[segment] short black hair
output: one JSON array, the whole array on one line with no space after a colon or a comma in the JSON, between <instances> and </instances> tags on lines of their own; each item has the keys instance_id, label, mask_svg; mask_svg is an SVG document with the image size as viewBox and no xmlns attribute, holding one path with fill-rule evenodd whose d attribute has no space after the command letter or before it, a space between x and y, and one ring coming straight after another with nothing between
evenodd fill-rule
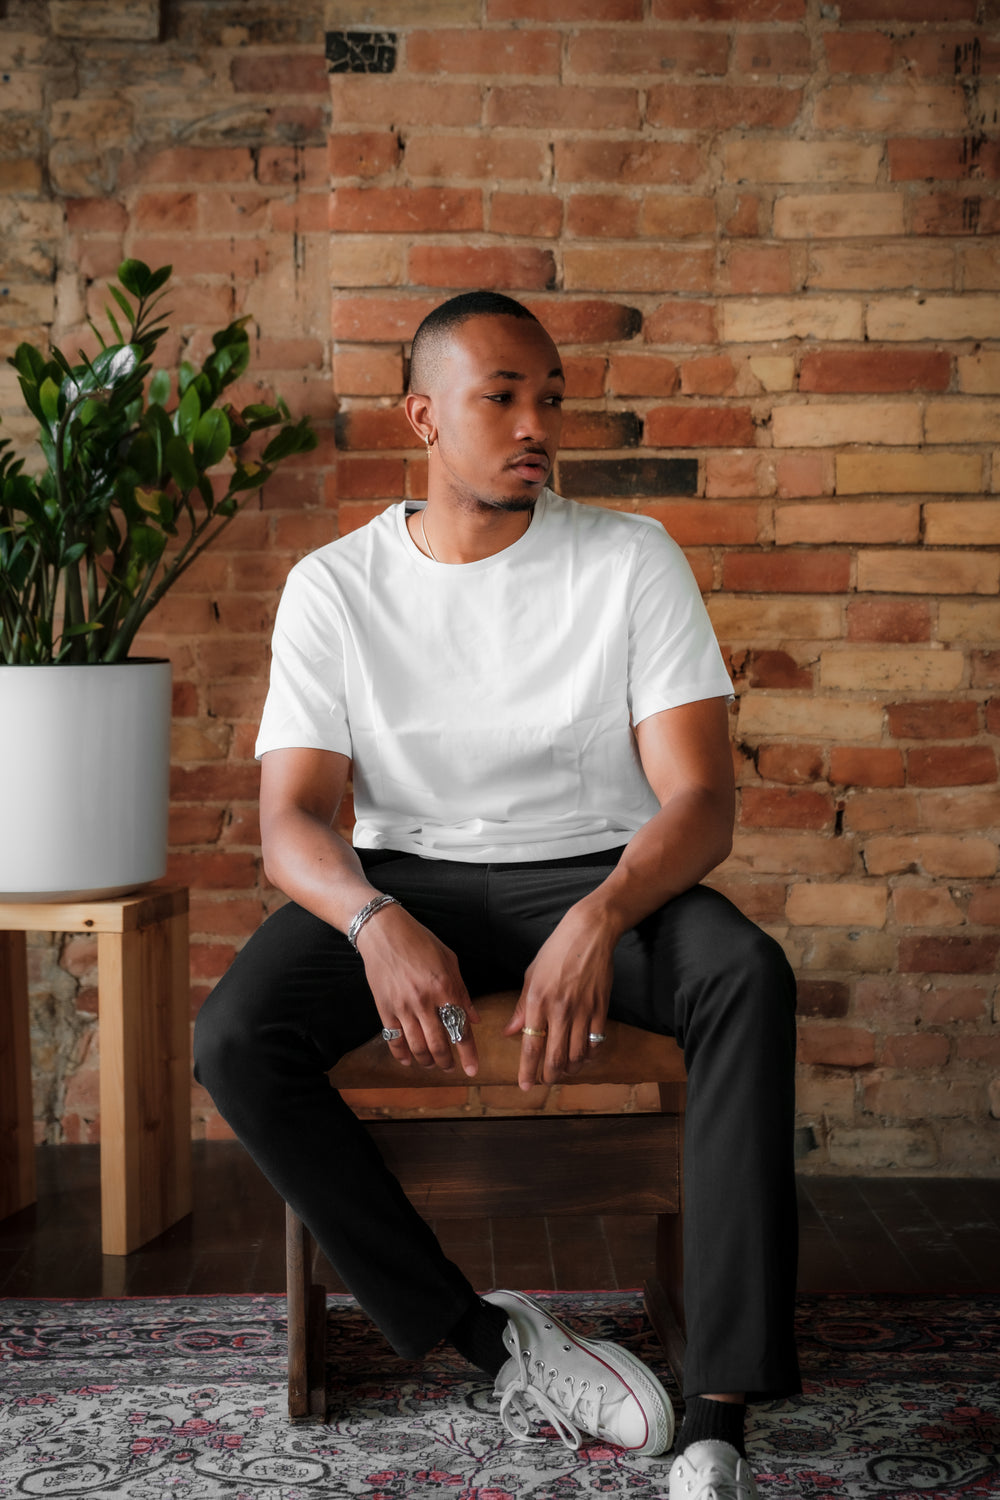
<instances>
[{"instance_id":1,"label":"short black hair","mask_svg":"<svg viewBox=\"0 0 1000 1500\"><path fill-rule=\"evenodd\" d=\"M409 388L411 392L425 395L446 338L459 326L475 316L512 317L539 323L533 312L514 299L496 291L476 290L454 296L431 311L421 322L414 335L411 348Z\"/></svg>"}]
</instances>

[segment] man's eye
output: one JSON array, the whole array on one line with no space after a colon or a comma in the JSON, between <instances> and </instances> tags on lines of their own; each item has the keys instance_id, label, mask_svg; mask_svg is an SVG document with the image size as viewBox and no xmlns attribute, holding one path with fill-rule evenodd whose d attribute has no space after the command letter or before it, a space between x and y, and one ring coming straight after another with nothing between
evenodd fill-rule
<instances>
[{"instance_id":1,"label":"man's eye","mask_svg":"<svg viewBox=\"0 0 1000 1500\"><path fill-rule=\"evenodd\" d=\"M511 392L500 392L496 393L491 393L486 396L486 399L497 404L509 404L511 397Z\"/></svg>"},{"instance_id":2,"label":"man's eye","mask_svg":"<svg viewBox=\"0 0 1000 1500\"><path fill-rule=\"evenodd\" d=\"M561 407L565 399L563 395L559 394L554 394L546 398L548 403L554 406Z\"/></svg>"}]
</instances>

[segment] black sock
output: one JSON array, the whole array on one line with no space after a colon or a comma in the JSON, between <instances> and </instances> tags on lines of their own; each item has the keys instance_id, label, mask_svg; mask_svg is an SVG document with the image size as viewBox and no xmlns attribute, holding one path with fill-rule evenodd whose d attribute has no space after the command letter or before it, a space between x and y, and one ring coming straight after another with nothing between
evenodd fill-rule
<instances>
[{"instance_id":1,"label":"black sock","mask_svg":"<svg viewBox=\"0 0 1000 1500\"><path fill-rule=\"evenodd\" d=\"M706 1440L722 1441L731 1445L742 1457L746 1457L744 1438L745 1404L717 1401L697 1395L686 1398L685 1414L674 1450L678 1456L693 1443Z\"/></svg>"},{"instance_id":2,"label":"black sock","mask_svg":"<svg viewBox=\"0 0 1000 1500\"><path fill-rule=\"evenodd\" d=\"M477 1300L453 1326L447 1336L448 1341L470 1362L494 1378L509 1356L502 1337L509 1320L503 1309L481 1299Z\"/></svg>"}]
</instances>

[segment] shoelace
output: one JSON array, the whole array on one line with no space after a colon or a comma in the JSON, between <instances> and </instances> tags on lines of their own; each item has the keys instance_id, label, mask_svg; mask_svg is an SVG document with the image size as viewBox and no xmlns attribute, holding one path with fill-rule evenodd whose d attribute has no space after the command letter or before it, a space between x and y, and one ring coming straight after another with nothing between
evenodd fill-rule
<instances>
[{"instance_id":1,"label":"shoelace","mask_svg":"<svg viewBox=\"0 0 1000 1500\"><path fill-rule=\"evenodd\" d=\"M725 1475L724 1471L712 1465L703 1475L687 1479L685 1483L685 1493L691 1495L692 1500L702 1500L709 1494L716 1500L746 1500L749 1492L746 1486L735 1477L730 1478ZM695 1480L700 1477L700 1482L695 1488Z\"/></svg>"},{"instance_id":2,"label":"shoelace","mask_svg":"<svg viewBox=\"0 0 1000 1500\"><path fill-rule=\"evenodd\" d=\"M557 1369L546 1368L543 1360L531 1360L530 1350L520 1350L516 1329L511 1322L515 1357L519 1374L512 1377L501 1396L500 1417L508 1431L520 1441L541 1442L545 1440L531 1435L531 1420L526 1403L530 1402L552 1425L566 1447L575 1450L580 1447L581 1435L574 1419L579 1411L587 1413L584 1423L588 1431L596 1432L600 1427L601 1406L607 1403L607 1388L601 1384L594 1388L585 1378L575 1390L572 1376L561 1377Z\"/></svg>"}]
</instances>

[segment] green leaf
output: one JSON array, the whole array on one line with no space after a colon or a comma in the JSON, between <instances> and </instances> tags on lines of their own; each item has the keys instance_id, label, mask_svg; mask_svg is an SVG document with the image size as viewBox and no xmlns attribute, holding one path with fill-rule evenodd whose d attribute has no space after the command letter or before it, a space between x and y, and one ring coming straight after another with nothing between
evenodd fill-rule
<instances>
[{"instance_id":1,"label":"green leaf","mask_svg":"<svg viewBox=\"0 0 1000 1500\"><path fill-rule=\"evenodd\" d=\"M105 313L119 343L123 345L126 341L123 332L110 308L105 303Z\"/></svg>"},{"instance_id":2,"label":"green leaf","mask_svg":"<svg viewBox=\"0 0 1000 1500\"><path fill-rule=\"evenodd\" d=\"M130 446L126 456L126 462L136 473L139 480L147 485L156 485L160 470L160 447L154 435L148 431L140 430Z\"/></svg>"},{"instance_id":3,"label":"green leaf","mask_svg":"<svg viewBox=\"0 0 1000 1500\"><path fill-rule=\"evenodd\" d=\"M244 422L248 425L252 432L276 424L281 418L281 414L276 406L265 404L256 403L244 407L241 414Z\"/></svg>"},{"instance_id":4,"label":"green leaf","mask_svg":"<svg viewBox=\"0 0 1000 1500\"><path fill-rule=\"evenodd\" d=\"M171 381L169 372L163 369L155 371L149 383L148 392L150 402L160 406L165 406L171 395Z\"/></svg>"},{"instance_id":5,"label":"green leaf","mask_svg":"<svg viewBox=\"0 0 1000 1500\"><path fill-rule=\"evenodd\" d=\"M14 354L8 361L20 375L32 381L37 386L43 377L46 369L46 362L40 351L26 342L22 342L17 347Z\"/></svg>"},{"instance_id":6,"label":"green leaf","mask_svg":"<svg viewBox=\"0 0 1000 1500\"><path fill-rule=\"evenodd\" d=\"M200 417L202 408L198 390L192 383L187 388L174 416L174 424L176 432L188 443L190 442Z\"/></svg>"},{"instance_id":7,"label":"green leaf","mask_svg":"<svg viewBox=\"0 0 1000 1500\"><path fill-rule=\"evenodd\" d=\"M130 327L133 327L135 322L135 313L130 303L123 293L113 285L108 286L109 293L113 297L124 314Z\"/></svg>"},{"instance_id":8,"label":"green leaf","mask_svg":"<svg viewBox=\"0 0 1000 1500\"><path fill-rule=\"evenodd\" d=\"M244 465L238 465L230 481L228 493L233 494L240 491L249 491L260 487L270 475L272 470L266 466L251 462Z\"/></svg>"},{"instance_id":9,"label":"green leaf","mask_svg":"<svg viewBox=\"0 0 1000 1500\"><path fill-rule=\"evenodd\" d=\"M194 366L186 360L181 363L178 373L178 382L179 390L181 395L185 394L189 385L194 379L197 373Z\"/></svg>"},{"instance_id":10,"label":"green leaf","mask_svg":"<svg viewBox=\"0 0 1000 1500\"><path fill-rule=\"evenodd\" d=\"M150 290L151 272L147 264L138 259L127 259L120 264L118 271L118 278L122 285L137 298L142 298L148 295ZM132 317L130 308L127 314ZM113 295L115 288L111 288Z\"/></svg>"},{"instance_id":11,"label":"green leaf","mask_svg":"<svg viewBox=\"0 0 1000 1500\"><path fill-rule=\"evenodd\" d=\"M150 296L161 288L167 281L172 273L172 265L166 265L151 273L147 287L146 295Z\"/></svg>"},{"instance_id":12,"label":"green leaf","mask_svg":"<svg viewBox=\"0 0 1000 1500\"><path fill-rule=\"evenodd\" d=\"M165 447L164 456L172 477L183 494L196 487L198 480L198 471L187 445L181 437L175 434L171 436Z\"/></svg>"},{"instance_id":13,"label":"green leaf","mask_svg":"<svg viewBox=\"0 0 1000 1500\"><path fill-rule=\"evenodd\" d=\"M210 409L202 414L195 428L193 442L194 459L198 468L203 470L211 467L222 459L230 446L230 424L224 412L217 409Z\"/></svg>"}]
</instances>

